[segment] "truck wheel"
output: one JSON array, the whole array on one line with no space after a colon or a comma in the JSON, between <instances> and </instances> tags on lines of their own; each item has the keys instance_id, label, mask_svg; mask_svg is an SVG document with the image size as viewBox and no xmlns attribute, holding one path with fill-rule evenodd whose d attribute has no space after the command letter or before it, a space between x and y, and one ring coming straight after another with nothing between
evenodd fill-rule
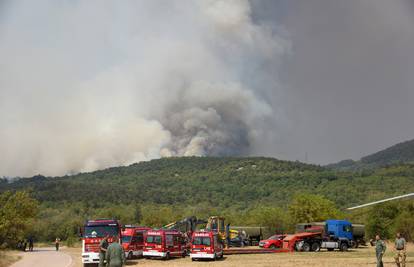
<instances>
[{"instance_id":1,"label":"truck wheel","mask_svg":"<svg viewBox=\"0 0 414 267\"><path fill-rule=\"evenodd\" d=\"M346 243L341 243L340 248L341 251L347 251L348 249L348 244Z\"/></svg>"},{"instance_id":2,"label":"truck wheel","mask_svg":"<svg viewBox=\"0 0 414 267\"><path fill-rule=\"evenodd\" d=\"M170 254L168 252L165 257L165 260L169 260L170 258Z\"/></svg>"},{"instance_id":3,"label":"truck wheel","mask_svg":"<svg viewBox=\"0 0 414 267\"><path fill-rule=\"evenodd\" d=\"M314 242L311 247L311 251L317 252L320 251L320 244L318 242Z\"/></svg>"},{"instance_id":4,"label":"truck wheel","mask_svg":"<svg viewBox=\"0 0 414 267\"><path fill-rule=\"evenodd\" d=\"M132 259L133 255L134 254L130 251L128 254L127 259L130 260Z\"/></svg>"},{"instance_id":5,"label":"truck wheel","mask_svg":"<svg viewBox=\"0 0 414 267\"><path fill-rule=\"evenodd\" d=\"M308 242L304 242L303 247L302 245L302 250L305 252L309 252L311 248L310 244Z\"/></svg>"},{"instance_id":6,"label":"truck wheel","mask_svg":"<svg viewBox=\"0 0 414 267\"><path fill-rule=\"evenodd\" d=\"M276 249L276 246L273 244L268 247L271 249Z\"/></svg>"}]
</instances>

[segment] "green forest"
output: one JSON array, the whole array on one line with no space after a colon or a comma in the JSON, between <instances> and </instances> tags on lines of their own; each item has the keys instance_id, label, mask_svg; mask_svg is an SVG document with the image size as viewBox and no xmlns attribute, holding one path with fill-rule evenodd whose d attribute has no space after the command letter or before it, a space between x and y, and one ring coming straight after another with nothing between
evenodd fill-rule
<instances>
[{"instance_id":1,"label":"green forest","mask_svg":"<svg viewBox=\"0 0 414 267\"><path fill-rule=\"evenodd\" d=\"M406 193L414 192L414 164L404 163L366 170L350 171L340 171L320 166L260 157L252 158L180 157L182 158L167 158L138 163L125 167L120 167L63 177L46 177L39 175L29 178L15 179L12 183L4 179L0 180L0 189L3 198L13 202L13 192L25 195L23 201L35 206L32 213L24 212L22 216L29 225L22 227L19 236L32 235L38 240L45 241L58 237L72 241L76 240L79 228L87 218L117 218L126 224L133 223L157 227L193 214L201 219L213 215L223 215L232 225L258 225L270 227L279 232L293 231L294 223L308 221L317 221L333 218L344 218L354 222L367 224L368 236L380 232L389 238L397 229L406 233L410 239L414 232L413 201L401 201L385 205L386 209L366 209L356 212L346 212L345 208L370 201ZM7 218L0 226L0 242L10 244L14 241L2 234L1 229L7 229ZM7 210L2 205L1 210Z\"/></svg>"}]
</instances>

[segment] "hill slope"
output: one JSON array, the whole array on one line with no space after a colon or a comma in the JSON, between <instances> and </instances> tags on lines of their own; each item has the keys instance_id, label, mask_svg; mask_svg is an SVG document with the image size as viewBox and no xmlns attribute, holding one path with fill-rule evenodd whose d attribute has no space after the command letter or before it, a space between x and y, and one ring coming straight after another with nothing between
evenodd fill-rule
<instances>
[{"instance_id":1,"label":"hill slope","mask_svg":"<svg viewBox=\"0 0 414 267\"><path fill-rule=\"evenodd\" d=\"M414 138L413 140L402 142L388 148L362 158L358 161L348 160L341 161L337 163L333 164L327 165L328 168L339 170L353 170L374 169L379 167L383 167L396 164L409 163L414 162Z\"/></svg>"},{"instance_id":2,"label":"hill slope","mask_svg":"<svg viewBox=\"0 0 414 267\"><path fill-rule=\"evenodd\" d=\"M95 172L63 177L50 177L36 176L32 178L23 179L10 183L0 182L0 191L28 189L32 190L35 197L43 203L71 203L80 202L97 207L112 204L148 203L190 206L199 205L221 207L247 207L257 204L283 206L288 203L293 195L300 192L308 192L324 195L342 207L360 203L369 200L401 193L414 191L414 165L400 165L377 170L369 175L333 171L319 166L279 160L270 158L225 158L192 157L188 158L168 158L139 163L126 167L118 167Z\"/></svg>"}]
</instances>

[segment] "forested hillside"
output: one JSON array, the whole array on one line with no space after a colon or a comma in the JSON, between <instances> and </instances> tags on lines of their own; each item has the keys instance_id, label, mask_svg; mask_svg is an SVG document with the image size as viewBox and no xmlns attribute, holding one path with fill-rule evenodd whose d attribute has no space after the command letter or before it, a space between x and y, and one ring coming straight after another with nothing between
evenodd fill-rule
<instances>
[{"instance_id":1,"label":"forested hillside","mask_svg":"<svg viewBox=\"0 0 414 267\"><path fill-rule=\"evenodd\" d=\"M362 158L358 161L350 160L344 160L334 164L327 165L327 167L332 169L346 171L371 170L379 167L383 167L397 164L408 163L414 163L414 140L410 140L395 145L388 148Z\"/></svg>"},{"instance_id":2,"label":"forested hillside","mask_svg":"<svg viewBox=\"0 0 414 267\"><path fill-rule=\"evenodd\" d=\"M152 226L160 226L188 215L194 215L204 218L216 214L224 215L232 224L268 225L285 231L294 225L295 220L288 210L298 197L320 195L330 200L329 207L343 208L368 201L410 192L414 192L414 164L396 165L367 172L338 172L318 166L267 158L226 158L191 157L187 158L168 158L139 163L126 167L118 167L94 172L62 177L44 177L40 175L30 178L23 178L10 183L5 180L0 180L0 191L29 191L30 195L40 202L39 211L32 232L39 240L52 240L56 235L73 240L78 228L86 218L120 218L125 223L139 223ZM349 215L334 212L324 216L344 218ZM352 217L359 222L364 222L371 217ZM311 203L306 200L299 207ZM316 198L316 203L323 201Z\"/></svg>"},{"instance_id":3,"label":"forested hillside","mask_svg":"<svg viewBox=\"0 0 414 267\"><path fill-rule=\"evenodd\" d=\"M33 196L41 202L64 203L81 202L99 206L108 203L118 204L143 203L186 205L192 205L198 203L223 207L236 206L246 207L259 203L263 203L275 205L285 205L294 194L304 192L322 195L333 201L340 207L344 207L370 200L401 193L414 191L414 164L398 165L365 173L337 172L313 165L309 165L297 162L282 161L270 158L219 158L192 157L188 158L168 158L139 163L126 167L118 167L95 172L63 177L49 177L37 176L27 179L21 179L12 183L1 183L0 187L2 191L9 189L15 190L28 189L32 190Z\"/></svg>"}]
</instances>

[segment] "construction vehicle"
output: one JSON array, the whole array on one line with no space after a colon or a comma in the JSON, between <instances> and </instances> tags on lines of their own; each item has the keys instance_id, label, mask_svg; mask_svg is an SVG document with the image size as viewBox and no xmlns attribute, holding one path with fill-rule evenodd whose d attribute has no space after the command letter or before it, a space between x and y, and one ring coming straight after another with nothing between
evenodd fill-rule
<instances>
[{"instance_id":1,"label":"construction vehicle","mask_svg":"<svg viewBox=\"0 0 414 267\"><path fill-rule=\"evenodd\" d=\"M257 245L262 238L265 232L271 235L270 231L263 227L247 226L230 226L225 224L225 218L220 216L212 216L208 218L206 226L206 230L211 231L218 232L219 236L223 243L227 244L227 246L236 246Z\"/></svg>"}]
</instances>

